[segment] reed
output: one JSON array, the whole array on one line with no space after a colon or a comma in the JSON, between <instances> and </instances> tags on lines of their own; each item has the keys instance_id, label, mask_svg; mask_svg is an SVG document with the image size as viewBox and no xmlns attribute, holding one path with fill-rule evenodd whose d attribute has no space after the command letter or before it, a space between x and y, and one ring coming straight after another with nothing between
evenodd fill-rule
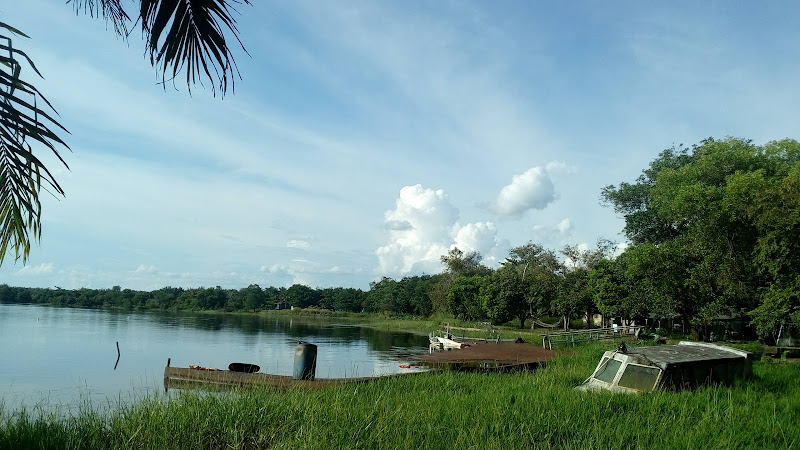
<instances>
[{"instance_id":1,"label":"reed","mask_svg":"<svg viewBox=\"0 0 800 450\"><path fill-rule=\"evenodd\" d=\"M580 392L572 389L590 374L608 343L592 343L565 352L546 367L530 373L506 374L476 374L448 372L385 380L363 385L346 385L315 391L244 390L230 393L183 392L174 397L153 396L103 411L86 407L74 416L36 415L25 412L0 411L0 448L175 449L200 448L423 448L439 449L484 448L796 448L800 443L800 366L793 364L755 362L753 379L732 387L707 387L693 391L652 393L640 395Z\"/></svg>"}]
</instances>

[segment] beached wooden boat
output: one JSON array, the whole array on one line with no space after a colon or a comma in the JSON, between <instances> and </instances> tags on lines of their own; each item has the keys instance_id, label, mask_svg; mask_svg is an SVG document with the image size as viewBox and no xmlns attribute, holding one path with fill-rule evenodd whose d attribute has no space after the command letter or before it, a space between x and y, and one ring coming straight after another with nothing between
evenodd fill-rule
<instances>
[{"instance_id":1,"label":"beached wooden boat","mask_svg":"<svg viewBox=\"0 0 800 450\"><path fill-rule=\"evenodd\" d=\"M168 365L164 371L164 382L165 388L200 387L218 388L225 387L260 387L314 389L344 384L368 383L375 380L415 374L420 372L405 373L375 377L341 378L317 378L313 380L296 380L291 376L276 375L261 373L252 373L236 372L228 370L208 370L178 367L172 367Z\"/></svg>"}]
</instances>

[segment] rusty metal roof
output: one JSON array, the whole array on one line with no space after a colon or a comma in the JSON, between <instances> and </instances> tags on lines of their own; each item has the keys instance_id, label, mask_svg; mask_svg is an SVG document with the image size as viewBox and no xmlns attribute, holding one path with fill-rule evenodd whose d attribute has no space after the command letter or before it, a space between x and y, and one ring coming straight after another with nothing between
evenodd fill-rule
<instances>
[{"instance_id":1,"label":"rusty metal roof","mask_svg":"<svg viewBox=\"0 0 800 450\"><path fill-rule=\"evenodd\" d=\"M654 365L664 370L681 365L688 364L719 362L730 362L743 359L752 358L752 353L712 344L688 342L682 342L677 345L670 345L633 348L628 349L627 354L642 356Z\"/></svg>"}]
</instances>

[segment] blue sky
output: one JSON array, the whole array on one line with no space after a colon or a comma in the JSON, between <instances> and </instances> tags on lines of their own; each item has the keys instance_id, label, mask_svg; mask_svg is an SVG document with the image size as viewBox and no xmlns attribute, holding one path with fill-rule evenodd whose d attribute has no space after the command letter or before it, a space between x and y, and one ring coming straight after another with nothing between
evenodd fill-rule
<instances>
[{"instance_id":1,"label":"blue sky","mask_svg":"<svg viewBox=\"0 0 800 450\"><path fill-rule=\"evenodd\" d=\"M510 248L532 240L556 251L569 243L592 246L601 237L623 242L621 218L598 201L602 186L633 180L661 150L676 144L694 144L707 137L743 136L759 143L800 135L800 30L795 26L800 7L793 2L704 2L384 1L258 1L238 7L240 36L250 55L233 50L243 78L224 100L197 86L190 94L181 80L162 89L137 33L125 44L102 22L78 15L60 0L0 2L0 19L32 36L13 40L32 57L46 78L35 83L61 114L72 152L64 154L71 170L55 170L67 197L43 199L43 236L25 267L8 257L0 269L0 282L19 286L157 289L164 286L286 286L294 284L367 288L370 280L442 271L439 257L453 246L481 252L490 267L505 259Z\"/></svg>"}]
</instances>

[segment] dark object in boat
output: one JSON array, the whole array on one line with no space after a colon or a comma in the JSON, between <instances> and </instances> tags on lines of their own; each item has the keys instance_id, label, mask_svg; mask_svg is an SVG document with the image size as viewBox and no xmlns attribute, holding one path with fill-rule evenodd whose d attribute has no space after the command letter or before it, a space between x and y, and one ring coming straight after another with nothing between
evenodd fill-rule
<instances>
[{"instance_id":1,"label":"dark object in boat","mask_svg":"<svg viewBox=\"0 0 800 450\"><path fill-rule=\"evenodd\" d=\"M254 373L260 371L260 366L254 364L242 363L231 363L228 367L230 371L234 372L249 373Z\"/></svg>"}]
</instances>

